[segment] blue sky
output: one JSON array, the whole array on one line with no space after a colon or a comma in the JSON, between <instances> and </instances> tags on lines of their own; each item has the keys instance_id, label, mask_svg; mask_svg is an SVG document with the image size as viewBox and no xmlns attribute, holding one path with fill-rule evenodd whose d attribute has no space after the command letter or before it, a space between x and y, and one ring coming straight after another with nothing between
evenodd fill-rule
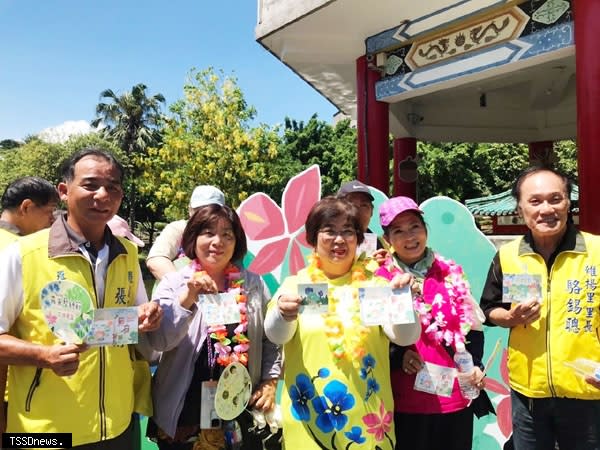
<instances>
[{"instance_id":1,"label":"blue sky","mask_svg":"<svg viewBox=\"0 0 600 450\"><path fill-rule=\"evenodd\" d=\"M121 93L141 81L147 85L149 94L162 93L170 103L182 97L182 88L189 69L213 66L235 76L248 102L258 110L257 120L272 125L283 122L286 115L298 120L308 120L314 112L328 122L337 109L254 40L258 2L251 0L101 0L0 0L0 139L11 138L18 139L70 120L91 120L101 91L108 88Z\"/></svg>"}]
</instances>

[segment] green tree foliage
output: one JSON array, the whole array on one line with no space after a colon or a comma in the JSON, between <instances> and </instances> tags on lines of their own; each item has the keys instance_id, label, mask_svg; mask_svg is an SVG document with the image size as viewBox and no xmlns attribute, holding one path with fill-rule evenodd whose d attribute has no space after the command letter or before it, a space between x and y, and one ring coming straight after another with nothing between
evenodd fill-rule
<instances>
[{"instance_id":1,"label":"green tree foliage","mask_svg":"<svg viewBox=\"0 0 600 450\"><path fill-rule=\"evenodd\" d=\"M171 105L171 116L166 122L161 146L149 149L148 155L135 158L143 174L143 191L153 196L148 206L157 211L161 204L166 206L164 212L168 220L187 216L188 201L194 186L200 184L216 185L226 193L228 203L235 207L252 193L265 190L281 181L278 176L269 170L277 154L278 135L275 130L265 125L250 126L255 114L254 108L247 105L242 92L235 79L216 72L210 68L202 71L192 70L184 89L184 98Z\"/></svg>"},{"instance_id":2,"label":"green tree foliage","mask_svg":"<svg viewBox=\"0 0 600 450\"><path fill-rule=\"evenodd\" d=\"M38 139L31 139L26 143L19 147L9 152L5 152L0 162L0 187L3 192L9 183L18 178L25 176L39 176L55 184L59 181L58 165L65 157L65 150L63 146L59 144L52 144L44 142Z\"/></svg>"},{"instance_id":3,"label":"green tree foliage","mask_svg":"<svg viewBox=\"0 0 600 450\"><path fill-rule=\"evenodd\" d=\"M484 180L481 175L482 170L481 161L477 161L473 156L476 145L464 143L436 143L418 142L417 153L420 160L418 170L419 177L418 182L418 197L420 201L436 195L444 195L462 201L466 198L478 197L487 188Z\"/></svg>"},{"instance_id":4,"label":"green tree foliage","mask_svg":"<svg viewBox=\"0 0 600 450\"><path fill-rule=\"evenodd\" d=\"M500 193L511 188L513 182L520 172L529 165L529 152L527 144L513 144L483 143L481 144L475 144L474 159L480 162L481 171L480 173L484 181L486 188L480 196Z\"/></svg>"},{"instance_id":5,"label":"green tree foliage","mask_svg":"<svg viewBox=\"0 0 600 450\"><path fill-rule=\"evenodd\" d=\"M68 156L75 152L85 148L98 148L112 153L124 166L128 166L129 162L127 156L112 140L106 138L101 134L92 132L87 134L74 136L68 139L65 143L61 144L64 148L65 155ZM126 172L126 178L128 178L128 174Z\"/></svg>"},{"instance_id":6,"label":"green tree foliage","mask_svg":"<svg viewBox=\"0 0 600 450\"><path fill-rule=\"evenodd\" d=\"M6 152L0 160L0 189L3 191L9 183L18 178L25 176L38 176L46 179L56 185L61 180L60 167L63 161L75 151L85 147L95 146L113 152L117 158L123 159L119 149L115 147L109 142L94 133L73 137L63 144L53 143L48 143L36 138L31 138L24 144L10 151Z\"/></svg>"},{"instance_id":7,"label":"green tree foliage","mask_svg":"<svg viewBox=\"0 0 600 450\"><path fill-rule=\"evenodd\" d=\"M24 143L11 139L2 139L4 140L0 140L0 150L8 150L16 148L22 145Z\"/></svg>"},{"instance_id":8,"label":"green tree foliage","mask_svg":"<svg viewBox=\"0 0 600 450\"><path fill-rule=\"evenodd\" d=\"M577 151L577 147L575 141L571 140L566 140L562 141L554 142L554 151L557 157L557 165L570 179L576 183L578 182Z\"/></svg>"},{"instance_id":9,"label":"green tree foliage","mask_svg":"<svg viewBox=\"0 0 600 450\"><path fill-rule=\"evenodd\" d=\"M147 147L159 145L161 138L160 128L163 120L161 109L165 102L165 98L160 93L148 97L146 84L141 83L132 87L132 90L117 96L111 89L104 90L99 96L107 102L100 102L96 107L96 119L91 122L94 127L104 126L101 131L102 135L111 140L121 149L126 156L127 169L130 173L132 182L126 187L126 198L125 207L128 211L129 222L133 231L135 227L135 213L140 203L144 203L145 199L138 199L137 179L141 173L133 162L135 157L142 157L146 155Z\"/></svg>"},{"instance_id":10,"label":"green tree foliage","mask_svg":"<svg viewBox=\"0 0 600 450\"><path fill-rule=\"evenodd\" d=\"M277 161L275 171L280 174L284 185L277 187L282 189L289 178L311 165L316 164L320 166L322 181L322 195L334 194L342 182L356 177L356 129L350 126L350 120L343 120L333 126L326 122L318 119L315 113L306 124L286 117L284 130L279 149L280 157ZM280 191L271 196L276 199L280 199Z\"/></svg>"},{"instance_id":11,"label":"green tree foliage","mask_svg":"<svg viewBox=\"0 0 600 450\"><path fill-rule=\"evenodd\" d=\"M509 189L520 172L529 166L529 153L528 146L524 144L474 143L436 143L418 142L419 169L418 194L420 201L438 195L445 195L460 201L499 193ZM559 141L554 144L555 160L554 166L563 171L575 181L577 180L577 151L574 141Z\"/></svg>"}]
</instances>

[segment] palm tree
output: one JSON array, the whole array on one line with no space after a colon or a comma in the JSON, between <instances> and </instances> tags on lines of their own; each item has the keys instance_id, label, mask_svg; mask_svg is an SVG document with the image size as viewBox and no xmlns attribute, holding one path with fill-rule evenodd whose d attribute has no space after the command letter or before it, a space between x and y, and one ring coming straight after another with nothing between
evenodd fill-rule
<instances>
[{"instance_id":1,"label":"palm tree","mask_svg":"<svg viewBox=\"0 0 600 450\"><path fill-rule=\"evenodd\" d=\"M92 127L104 126L101 132L108 138L112 140L122 149L126 156L133 176L129 179L134 180L137 175L135 166L131 164L134 155L144 155L147 148L158 145L161 137L160 129L163 119L161 108L165 102L165 98L161 93L148 97L146 93L147 85L140 83L132 87L131 92L126 92L118 96L110 88L100 93L100 98L108 101L99 103L96 107L96 119L91 122ZM132 184L129 188L128 202L130 227L133 231L135 225L136 187Z\"/></svg>"}]
</instances>

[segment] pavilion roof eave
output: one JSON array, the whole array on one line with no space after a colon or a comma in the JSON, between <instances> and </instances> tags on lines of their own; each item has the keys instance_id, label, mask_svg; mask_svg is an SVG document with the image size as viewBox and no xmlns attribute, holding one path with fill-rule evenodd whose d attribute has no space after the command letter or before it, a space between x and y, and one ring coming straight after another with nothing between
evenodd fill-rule
<instances>
[{"instance_id":1,"label":"pavilion roof eave","mask_svg":"<svg viewBox=\"0 0 600 450\"><path fill-rule=\"evenodd\" d=\"M516 215L517 213L516 201L512 196L511 191L507 190L498 194L488 196L465 200L465 205L470 212L474 215L495 216ZM579 196L579 189L577 185L574 185L571 193L572 212L579 212L578 204Z\"/></svg>"}]
</instances>

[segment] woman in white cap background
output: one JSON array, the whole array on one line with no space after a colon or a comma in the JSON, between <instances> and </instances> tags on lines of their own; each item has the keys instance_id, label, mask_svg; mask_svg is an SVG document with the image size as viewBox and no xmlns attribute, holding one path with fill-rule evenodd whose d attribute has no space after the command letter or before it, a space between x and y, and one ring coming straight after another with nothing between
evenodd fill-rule
<instances>
[{"instance_id":1,"label":"woman in white cap background","mask_svg":"<svg viewBox=\"0 0 600 450\"><path fill-rule=\"evenodd\" d=\"M183 232L188 221L187 219L183 219L167 224L150 249L146 261L147 267L155 278L160 281L165 274L171 272L178 270L173 261L179 256L183 254L181 246ZM195 187L190 198L189 211L190 218L200 207L210 205L225 205L225 197L222 191L215 186L207 185L200 185Z\"/></svg>"},{"instance_id":2,"label":"woman in white cap background","mask_svg":"<svg viewBox=\"0 0 600 450\"><path fill-rule=\"evenodd\" d=\"M390 255L376 273L391 280L399 274L409 273L413 277L412 286L413 300L422 331L419 339L414 345L403 347L393 346L390 352L397 438L400 447L415 450L425 450L438 448L462 450L472 449L473 414L482 415L494 410L486 394L482 395L472 404L472 400L484 386L481 362L483 351L482 312L472 297L461 267L433 252L427 245L427 229L422 212L414 201L407 197L393 197L380 206L380 219L386 241L391 245ZM461 394L454 357L456 351L463 355L465 349L471 354L476 366L461 378L468 391L466 395Z\"/></svg>"}]
</instances>

